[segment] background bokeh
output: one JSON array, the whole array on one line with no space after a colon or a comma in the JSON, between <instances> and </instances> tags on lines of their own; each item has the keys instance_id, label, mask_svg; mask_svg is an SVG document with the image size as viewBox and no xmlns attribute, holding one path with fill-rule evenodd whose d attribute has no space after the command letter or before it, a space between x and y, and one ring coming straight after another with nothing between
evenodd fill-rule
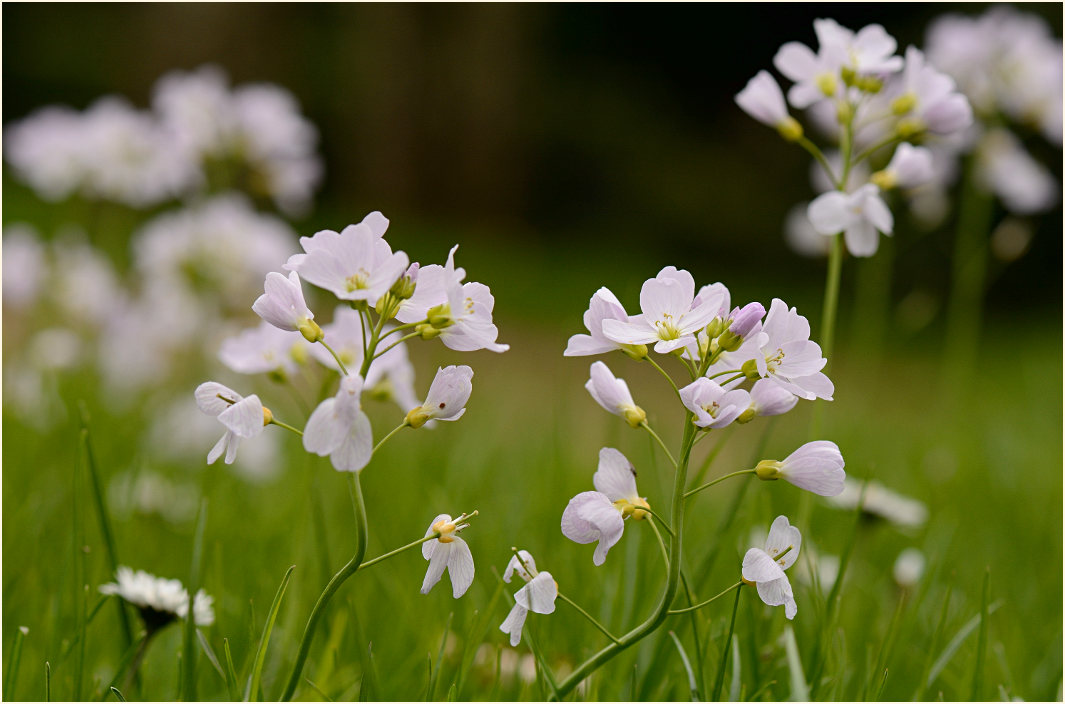
<instances>
[{"instance_id":1,"label":"background bokeh","mask_svg":"<svg viewBox=\"0 0 1065 704\"><path fill-rule=\"evenodd\" d=\"M389 598L418 586L421 559L399 560L348 600L333 668L338 680L358 674L368 639L380 667L418 680L382 682L382 697L418 697L426 651L436 652L451 609L460 643L495 588L490 566L503 567L511 544L528 546L574 594L618 629L657 592L653 574L630 581L592 571L588 551L563 540L556 523L568 497L589 488L595 450L605 444L623 448L637 464L651 464L654 450L604 419L582 390L588 362L560 357L596 288L608 285L632 311L642 282L669 263L692 271L699 284L723 280L737 301L783 298L818 325L825 262L798 256L783 241L784 219L793 204L810 198L809 157L736 108L733 97L786 40L814 43L812 19L829 15L850 28L880 22L903 46L922 43L929 21L944 12L978 13L989 6L972 3L644 5L558 4L4 4L3 6L4 125L50 103L83 109L103 94L118 94L145 108L156 80L167 71L217 64L235 84L267 80L291 91L319 132L326 172L313 209L292 224L301 236L358 221L372 209L390 217L389 241L424 263L442 261L455 242L470 278L492 286L505 355L462 355L425 344L411 348L422 392L436 365L469 363L476 370L474 400L464 421L387 449L378 461L390 471L366 472L374 555L407 540L441 504L484 514L468 534L478 560L479 580L463 603L439 593L402 607L423 629L389 631L398 609ZM992 265L979 369L960 400L943 398L943 309L949 284L954 215L932 232L897 218L890 306L873 338L855 301L855 260L846 261L834 373L838 397L823 410L825 434L840 443L853 476L875 478L929 505L929 525L908 534L877 524L862 532L833 650L848 667L833 694L857 697L885 634L926 645L949 593L948 636L961 628L980 607L980 582L987 567L999 611L992 630L987 679L1026 699L1060 698L1061 666L1061 302L1061 205L1036 219L1025 256ZM305 460L289 447L290 469L268 482L248 484L219 466L182 468L211 503L205 583L216 596L218 626L244 658L254 647L266 605L289 563L300 567L274 637L268 687L276 690L321 576L349 550L349 509L343 488L324 461L304 473ZM4 657L18 625L31 626L17 698L40 698L40 663L65 649L74 598L70 508L78 413L46 432L35 432L4 408ZM187 576L192 523L132 515L115 524L124 560L168 576ZM88 397L104 477L158 462L140 440L152 420ZM731 505L732 489L706 502L690 529L708 537L699 558L721 570L700 592L715 594L749 536L743 530L714 534ZM3 224L31 220L47 239L73 211L38 200L4 165ZM898 595L889 575L896 554L910 545L927 553L929 577L899 627L890 626ZM920 648L896 649L883 698L910 698L926 657ZM561 657L586 653L598 635L543 618L540 636ZM797 497L752 486L740 517L767 525L776 512L797 510ZM811 542L838 555L852 518L819 506L811 518ZM762 635L744 661L768 674L781 666L769 621L751 604L748 631ZM630 690L631 662L597 687L600 698L683 696L647 678ZM948 699L968 696L973 637L936 683ZM784 454L804 439L810 412L802 409L774 427L769 454ZM669 402L653 376L616 363L649 409ZM96 636L95 675L104 680L119 654L108 623ZM176 682L177 632L144 665ZM744 467L760 435L744 427L720 460ZM462 698L538 696L517 680L496 691L486 673L486 692L469 686ZM119 268L129 264L128 227L100 241ZM642 534L617 550L630 570L655 546ZM95 386L78 376L55 391L69 410ZM682 670L651 643L635 654L641 678L650 664ZM1022 10L1043 16L1060 38L1063 12L1058 4L1024 4ZM1026 146L1061 179L1060 151L1034 139ZM89 554L89 584L110 578L98 552ZM648 471L649 492L662 497L667 480ZM797 627L804 646L819 633L810 621ZM21 348L5 322L4 355ZM675 428L680 415L661 412L659 425ZM374 427L391 426L381 406ZM204 674L206 693L224 691ZM717 613L708 623L715 634L724 627ZM766 696L787 697L784 683Z\"/></svg>"}]
</instances>

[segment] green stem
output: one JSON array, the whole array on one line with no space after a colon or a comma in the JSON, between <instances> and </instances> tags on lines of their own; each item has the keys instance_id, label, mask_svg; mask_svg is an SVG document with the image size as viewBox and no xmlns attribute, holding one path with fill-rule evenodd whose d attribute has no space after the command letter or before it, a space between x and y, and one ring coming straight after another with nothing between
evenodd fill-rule
<instances>
[{"instance_id":1,"label":"green stem","mask_svg":"<svg viewBox=\"0 0 1065 704\"><path fill-rule=\"evenodd\" d=\"M360 375L364 380L371 364L375 357L376 350L382 328L385 321L383 317L378 319L377 323L373 328L370 339L367 345L367 350L362 363L360 371Z\"/></svg>"},{"instance_id":2,"label":"green stem","mask_svg":"<svg viewBox=\"0 0 1065 704\"><path fill-rule=\"evenodd\" d=\"M341 372L344 376L348 376L349 374L348 370L339 356L332 348L332 347L325 342L323 338L317 341L333 356Z\"/></svg>"},{"instance_id":3,"label":"green stem","mask_svg":"<svg viewBox=\"0 0 1065 704\"><path fill-rule=\"evenodd\" d=\"M711 603L722 596L735 589L742 586L744 582L740 581L732 585L716 595L700 603L690 607L678 609L671 609L669 612L670 615L685 613L697 610Z\"/></svg>"},{"instance_id":4,"label":"green stem","mask_svg":"<svg viewBox=\"0 0 1065 704\"><path fill-rule=\"evenodd\" d=\"M724 386L742 378L746 377L746 373L741 372L730 378L723 382L722 382L721 386Z\"/></svg>"},{"instance_id":5,"label":"green stem","mask_svg":"<svg viewBox=\"0 0 1065 704\"><path fill-rule=\"evenodd\" d=\"M586 611L573 601L559 591L558 597L576 610L612 641L616 644L620 644L619 639L612 634L608 629Z\"/></svg>"},{"instance_id":6,"label":"green stem","mask_svg":"<svg viewBox=\"0 0 1065 704\"><path fill-rule=\"evenodd\" d=\"M368 529L364 502L358 472L351 472L349 477L356 524L356 547L352 559L338 571L329 582L313 607L301 639L294 666L281 699L289 702L295 692L311 645L316 628L327 604L342 584L357 571L362 563L367 546Z\"/></svg>"},{"instance_id":7,"label":"green stem","mask_svg":"<svg viewBox=\"0 0 1065 704\"><path fill-rule=\"evenodd\" d=\"M356 571L360 571L392 557L407 550L417 546L430 540L436 539L440 537L440 533L434 532L427 536L389 552L372 559L363 563L356 568Z\"/></svg>"},{"instance_id":8,"label":"green stem","mask_svg":"<svg viewBox=\"0 0 1065 704\"><path fill-rule=\"evenodd\" d=\"M821 150L807 138L804 136L797 140L798 144L815 158L824 170L830 181L838 187L840 182L836 177L830 165Z\"/></svg>"},{"instance_id":9,"label":"green stem","mask_svg":"<svg viewBox=\"0 0 1065 704\"><path fill-rule=\"evenodd\" d=\"M852 164L857 164L870 156L877 151L896 142L901 141L902 138L896 134L892 134L892 135L869 147L858 154L853 160Z\"/></svg>"},{"instance_id":10,"label":"green stem","mask_svg":"<svg viewBox=\"0 0 1065 704\"><path fill-rule=\"evenodd\" d=\"M645 420L639 424L640 426L647 430L663 450L675 469L677 467L677 463L674 457L660 437L649 425Z\"/></svg>"},{"instance_id":11,"label":"green stem","mask_svg":"<svg viewBox=\"0 0 1065 704\"><path fill-rule=\"evenodd\" d=\"M637 510L647 511L655 520L650 522L657 532L656 521L671 535L674 534L672 530L662 517L648 507L638 507Z\"/></svg>"},{"instance_id":12,"label":"green stem","mask_svg":"<svg viewBox=\"0 0 1065 704\"><path fill-rule=\"evenodd\" d=\"M426 323L430 322L426 319L420 321L399 325L392 328L385 332L380 336L380 340L382 340L397 332L404 330L413 328Z\"/></svg>"},{"instance_id":13,"label":"green stem","mask_svg":"<svg viewBox=\"0 0 1065 704\"><path fill-rule=\"evenodd\" d=\"M670 553L673 557L669 563L666 582L658 606L648 619L601 650L579 666L559 685L551 699L558 701L564 697L593 672L627 648L638 642L661 626L667 617L669 609L678 591L680 583L680 570L685 503L683 496L691 450L694 443L695 427L692 423L693 414L687 412L684 419L684 434L681 446L682 450L675 477L670 523L674 532L670 540Z\"/></svg>"},{"instance_id":14,"label":"green stem","mask_svg":"<svg viewBox=\"0 0 1065 704\"><path fill-rule=\"evenodd\" d=\"M388 440L394 435L401 430L409 425L406 420L391 431L378 442L374 447L371 454L375 454L380 447Z\"/></svg>"},{"instance_id":15,"label":"green stem","mask_svg":"<svg viewBox=\"0 0 1065 704\"><path fill-rule=\"evenodd\" d=\"M302 437L304 432L290 425L280 421L275 418L271 418L270 424L278 426L290 431Z\"/></svg>"},{"instance_id":16,"label":"green stem","mask_svg":"<svg viewBox=\"0 0 1065 704\"><path fill-rule=\"evenodd\" d=\"M706 377L711 380L724 375L729 374L734 374L741 371L738 369L733 369L729 370L725 370L708 376Z\"/></svg>"},{"instance_id":17,"label":"green stem","mask_svg":"<svg viewBox=\"0 0 1065 704\"><path fill-rule=\"evenodd\" d=\"M373 358L376 359L381 357L395 347L407 340L422 336L421 333L415 332L403 336L390 344L380 352L376 353Z\"/></svg>"},{"instance_id":18,"label":"green stem","mask_svg":"<svg viewBox=\"0 0 1065 704\"><path fill-rule=\"evenodd\" d=\"M830 252L826 281L825 295L822 312L821 347L822 355L830 360L822 371L826 371L831 361L831 355L834 338L834 330L838 304L844 245L842 232L833 236L832 248Z\"/></svg>"},{"instance_id":19,"label":"green stem","mask_svg":"<svg viewBox=\"0 0 1065 704\"><path fill-rule=\"evenodd\" d=\"M746 469L724 475L713 480L705 484L683 494L683 498L687 499L687 498L729 478L746 474L752 474L757 471L754 469Z\"/></svg>"},{"instance_id":20,"label":"green stem","mask_svg":"<svg viewBox=\"0 0 1065 704\"><path fill-rule=\"evenodd\" d=\"M731 649L730 647L733 635L740 597L744 590L738 588L737 592L728 632L722 648L722 656L720 665L715 680L715 684L712 701L719 701L723 684L725 671L729 654Z\"/></svg>"},{"instance_id":21,"label":"green stem","mask_svg":"<svg viewBox=\"0 0 1065 704\"><path fill-rule=\"evenodd\" d=\"M656 524L652 520L651 525L654 532L662 554L665 566L666 566L668 572L669 560L669 555L668 550L662 537L661 533L658 529Z\"/></svg>"},{"instance_id":22,"label":"green stem","mask_svg":"<svg viewBox=\"0 0 1065 704\"><path fill-rule=\"evenodd\" d=\"M651 364L669 383L679 398L680 398L680 393L677 385L669 374L649 356L642 358Z\"/></svg>"}]
</instances>

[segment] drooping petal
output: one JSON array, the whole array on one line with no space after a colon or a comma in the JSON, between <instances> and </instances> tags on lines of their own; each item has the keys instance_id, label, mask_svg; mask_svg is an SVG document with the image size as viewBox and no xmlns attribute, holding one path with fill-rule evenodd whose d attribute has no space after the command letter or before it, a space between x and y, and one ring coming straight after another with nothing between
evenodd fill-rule
<instances>
[{"instance_id":1,"label":"drooping petal","mask_svg":"<svg viewBox=\"0 0 1065 704\"><path fill-rule=\"evenodd\" d=\"M596 566L603 564L608 550L620 539L624 529L624 522L621 514L604 494L595 491L582 493L572 498L563 513L561 525L563 534L575 542L583 544L599 541L593 557L593 562Z\"/></svg>"},{"instance_id":2,"label":"drooping petal","mask_svg":"<svg viewBox=\"0 0 1065 704\"><path fill-rule=\"evenodd\" d=\"M783 556L781 567L786 570L796 561L801 547L801 535L798 529L790 524L786 516L778 516L771 526L765 545L765 552L776 561L778 556L790 547L791 549Z\"/></svg>"},{"instance_id":3,"label":"drooping petal","mask_svg":"<svg viewBox=\"0 0 1065 704\"><path fill-rule=\"evenodd\" d=\"M454 598L458 599L465 593L472 584L475 573L475 569L472 554L466 542L458 536L453 536L453 542L449 544L451 549L448 559L447 568L452 584Z\"/></svg>"},{"instance_id":4,"label":"drooping petal","mask_svg":"<svg viewBox=\"0 0 1065 704\"><path fill-rule=\"evenodd\" d=\"M195 391L196 402L201 411L210 416L217 416L226 410L234 403L241 401L243 397L228 387L216 382L206 382L199 385Z\"/></svg>"},{"instance_id":5,"label":"drooping petal","mask_svg":"<svg viewBox=\"0 0 1065 704\"><path fill-rule=\"evenodd\" d=\"M528 613L527 609L516 603L515 603L504 621L499 628L501 631L510 635L510 642L511 646L515 647L520 643L522 631Z\"/></svg>"},{"instance_id":6,"label":"drooping petal","mask_svg":"<svg viewBox=\"0 0 1065 704\"><path fill-rule=\"evenodd\" d=\"M516 603L533 612L543 614L553 613L555 609L555 601L558 595L558 588L552 575L546 571L540 573L531 581L515 594Z\"/></svg>"},{"instance_id":7,"label":"drooping petal","mask_svg":"<svg viewBox=\"0 0 1065 704\"><path fill-rule=\"evenodd\" d=\"M780 477L799 487L823 496L837 496L843 491L845 476L844 468L845 464L837 445L830 441L813 441L805 444L793 452L781 463Z\"/></svg>"},{"instance_id":8,"label":"drooping petal","mask_svg":"<svg viewBox=\"0 0 1065 704\"><path fill-rule=\"evenodd\" d=\"M359 471L369 463L373 453L373 441L371 424L367 415L359 409L353 421L348 427L348 432L343 441L331 455L331 461L335 469L339 471Z\"/></svg>"},{"instance_id":9,"label":"drooping petal","mask_svg":"<svg viewBox=\"0 0 1065 704\"><path fill-rule=\"evenodd\" d=\"M531 581L537 573L535 561L532 555L527 550L519 550L516 555L512 556L505 569L503 576L503 581L507 583L511 581L512 575L516 572L526 582ZM522 565L522 560L525 564L524 568Z\"/></svg>"},{"instance_id":10,"label":"drooping petal","mask_svg":"<svg viewBox=\"0 0 1065 704\"><path fill-rule=\"evenodd\" d=\"M750 548L746 553L743 559L741 571L742 576L746 581L758 583L775 580L784 576L783 570L766 552L758 548Z\"/></svg>"},{"instance_id":11,"label":"drooping petal","mask_svg":"<svg viewBox=\"0 0 1065 704\"><path fill-rule=\"evenodd\" d=\"M334 411L334 407L337 401L335 397L325 400L317 407L310 417L304 429L303 444L305 449L320 456L329 455L343 443L347 434L348 426Z\"/></svg>"},{"instance_id":12,"label":"drooping petal","mask_svg":"<svg viewBox=\"0 0 1065 704\"><path fill-rule=\"evenodd\" d=\"M613 448L604 447L600 450L598 468L593 477L593 483L597 491L603 494L611 501L622 499L631 501L638 497L636 483L636 473L634 467L621 452Z\"/></svg>"},{"instance_id":13,"label":"drooping petal","mask_svg":"<svg viewBox=\"0 0 1065 704\"><path fill-rule=\"evenodd\" d=\"M264 424L263 406L257 395L253 394L239 401L218 415L218 420L236 435L242 438L253 438L262 432Z\"/></svg>"},{"instance_id":14,"label":"drooping petal","mask_svg":"<svg viewBox=\"0 0 1065 704\"><path fill-rule=\"evenodd\" d=\"M435 539L422 544L432 546L428 557L429 563L421 588L421 593L426 594L439 582L448 563L453 544L455 543L441 543ZM423 556L426 550L423 547Z\"/></svg>"},{"instance_id":15,"label":"drooping petal","mask_svg":"<svg viewBox=\"0 0 1065 704\"><path fill-rule=\"evenodd\" d=\"M227 448L231 440L235 439L231 431L227 430L212 448L209 453L207 458L207 462L209 465L214 463L222 454Z\"/></svg>"}]
</instances>

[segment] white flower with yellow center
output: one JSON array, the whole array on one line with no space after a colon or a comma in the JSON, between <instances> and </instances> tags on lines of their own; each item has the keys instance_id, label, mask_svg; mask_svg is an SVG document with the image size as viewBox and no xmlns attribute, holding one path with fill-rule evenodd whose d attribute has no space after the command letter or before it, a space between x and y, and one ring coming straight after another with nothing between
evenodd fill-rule
<instances>
[{"instance_id":1,"label":"white flower with yellow center","mask_svg":"<svg viewBox=\"0 0 1065 704\"><path fill-rule=\"evenodd\" d=\"M456 599L462 596L472 584L475 572L472 555L466 542L456 534L468 525L461 522L465 515L455 520L448 514L441 514L435 517L426 532L425 537L438 533L438 537L422 543L422 554L429 564L421 589L421 594L427 594L441 579L445 568L449 572L453 589L453 595Z\"/></svg>"},{"instance_id":2,"label":"white flower with yellow center","mask_svg":"<svg viewBox=\"0 0 1065 704\"><path fill-rule=\"evenodd\" d=\"M373 454L373 443L372 430L369 419L361 407L361 393L363 386L363 379L355 373L341 379L340 387L335 397L324 401L315 409L308 421L303 434L303 444L305 449L320 456L329 455L334 468L340 471L359 471L367 465Z\"/></svg>"},{"instance_id":3,"label":"white flower with yellow center","mask_svg":"<svg viewBox=\"0 0 1065 704\"><path fill-rule=\"evenodd\" d=\"M389 244L365 222L345 228L339 235L328 231L318 233L304 244L305 248L310 246L305 255L290 258L287 267L297 272L308 282L332 292L342 300L363 301L373 306L404 273L410 261L404 252L393 252Z\"/></svg>"},{"instance_id":4,"label":"white flower with yellow center","mask_svg":"<svg viewBox=\"0 0 1065 704\"><path fill-rule=\"evenodd\" d=\"M270 411L263 406L257 395L252 395L246 398L229 388L216 382L205 382L196 388L195 395L197 404L201 411L211 416L215 416L226 428L226 432L208 454L208 464L212 464L225 452L225 464L231 464L235 461L237 450L242 439L248 439L259 435L272 418Z\"/></svg>"},{"instance_id":5,"label":"white flower with yellow center","mask_svg":"<svg viewBox=\"0 0 1065 704\"><path fill-rule=\"evenodd\" d=\"M763 549L755 548L749 549L743 559L741 572L744 583L756 585L759 596L763 602L770 606L784 605L786 618L792 620L798 611L790 583L784 571L796 562L801 544L801 536L797 528L790 525L786 516L778 516L773 523Z\"/></svg>"}]
</instances>

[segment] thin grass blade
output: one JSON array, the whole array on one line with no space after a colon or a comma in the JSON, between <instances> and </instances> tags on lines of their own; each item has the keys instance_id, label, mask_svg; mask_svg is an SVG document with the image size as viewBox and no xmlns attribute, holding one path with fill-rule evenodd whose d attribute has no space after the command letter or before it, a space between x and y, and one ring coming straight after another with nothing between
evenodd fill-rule
<instances>
[{"instance_id":1,"label":"thin grass blade","mask_svg":"<svg viewBox=\"0 0 1065 704\"><path fill-rule=\"evenodd\" d=\"M732 679L730 683L729 696L729 701L739 701L741 697L742 670L741 669L741 655L739 646L738 637L734 634L732 637Z\"/></svg>"},{"instance_id":2,"label":"thin grass blade","mask_svg":"<svg viewBox=\"0 0 1065 704\"><path fill-rule=\"evenodd\" d=\"M28 628L24 626L20 626L16 631L11 651L11 655L7 672L4 680L3 695L4 701L12 701L14 698L14 692L19 671L23 641L28 632Z\"/></svg>"},{"instance_id":3,"label":"thin grass blade","mask_svg":"<svg viewBox=\"0 0 1065 704\"><path fill-rule=\"evenodd\" d=\"M985 664L988 634L988 608L990 569L988 566L984 576L982 592L980 621L972 689L970 701L980 701L982 697L984 668Z\"/></svg>"},{"instance_id":4,"label":"thin grass blade","mask_svg":"<svg viewBox=\"0 0 1065 704\"><path fill-rule=\"evenodd\" d=\"M670 630L669 635L673 641L677 649L688 678L690 696L690 700L698 703L701 699L696 680L690 661L679 639L676 635L674 631Z\"/></svg>"},{"instance_id":5,"label":"thin grass blade","mask_svg":"<svg viewBox=\"0 0 1065 704\"><path fill-rule=\"evenodd\" d=\"M251 677L249 681L248 700L258 701L261 687L261 677L269 642L279 609L295 565L288 568L276 593L266 620L255 658Z\"/></svg>"},{"instance_id":6,"label":"thin grass blade","mask_svg":"<svg viewBox=\"0 0 1065 704\"><path fill-rule=\"evenodd\" d=\"M376 701L379 699L378 692L379 689L374 656L372 650L372 642L368 644L367 650L366 671L364 672L362 684L360 687L360 701Z\"/></svg>"},{"instance_id":7,"label":"thin grass blade","mask_svg":"<svg viewBox=\"0 0 1065 704\"><path fill-rule=\"evenodd\" d=\"M51 668L50 664L47 660L45 663L45 695L44 700L47 702L51 702Z\"/></svg>"},{"instance_id":8,"label":"thin grass blade","mask_svg":"<svg viewBox=\"0 0 1065 704\"><path fill-rule=\"evenodd\" d=\"M789 700L796 701L810 701L810 695L804 673L799 651L793 630L789 624L784 631L786 653L790 676L791 695Z\"/></svg>"},{"instance_id":9,"label":"thin grass blade","mask_svg":"<svg viewBox=\"0 0 1065 704\"><path fill-rule=\"evenodd\" d=\"M196 635L203 650L209 661L212 665L223 681L226 681L226 675L217 656L210 645L206 638L201 631L197 628Z\"/></svg>"},{"instance_id":10,"label":"thin grass blade","mask_svg":"<svg viewBox=\"0 0 1065 704\"><path fill-rule=\"evenodd\" d=\"M454 611L450 612L446 622L437 657L434 666L429 691L429 699L435 700L435 694L436 688L439 678L444 653L454 616Z\"/></svg>"},{"instance_id":11,"label":"thin grass blade","mask_svg":"<svg viewBox=\"0 0 1065 704\"><path fill-rule=\"evenodd\" d=\"M951 640L933 665L924 683L926 689L931 686L956 653L964 641L979 625L982 619L982 614L976 614L964 624ZM994 613L1001 604L1000 600L988 606L986 612L988 616Z\"/></svg>"},{"instance_id":12,"label":"thin grass blade","mask_svg":"<svg viewBox=\"0 0 1065 704\"><path fill-rule=\"evenodd\" d=\"M742 588L737 588L728 633L723 643L722 652L722 656L715 679L712 701L720 701L729 652L729 645L732 641L735 625L736 617L738 610Z\"/></svg>"},{"instance_id":13,"label":"thin grass blade","mask_svg":"<svg viewBox=\"0 0 1065 704\"><path fill-rule=\"evenodd\" d=\"M503 582L498 582L495 590L487 605L477 616L473 624L466 634L464 650L458 675L456 680L458 687L457 693L461 693L464 687L469 670L472 665L479 646L484 640L491 623L492 615L502 595L503 587Z\"/></svg>"},{"instance_id":14,"label":"thin grass blade","mask_svg":"<svg viewBox=\"0 0 1065 704\"><path fill-rule=\"evenodd\" d=\"M228 639L224 637L223 642L223 646L226 663L225 677L228 695L230 701L238 701L240 697L238 678L235 670Z\"/></svg>"},{"instance_id":15,"label":"thin grass blade","mask_svg":"<svg viewBox=\"0 0 1065 704\"><path fill-rule=\"evenodd\" d=\"M188 599L186 619L184 625L183 658L184 668L182 680L182 697L184 701L194 701L196 697L196 658L195 647L196 637L195 608L195 595L200 586L204 535L207 516L207 504L206 499L202 499L198 513L197 523L193 539L192 561L188 586Z\"/></svg>"},{"instance_id":16,"label":"thin grass blade","mask_svg":"<svg viewBox=\"0 0 1065 704\"><path fill-rule=\"evenodd\" d=\"M118 701L122 702L126 702L125 698L122 694L120 690L113 686L111 686L110 691L115 697Z\"/></svg>"}]
</instances>

